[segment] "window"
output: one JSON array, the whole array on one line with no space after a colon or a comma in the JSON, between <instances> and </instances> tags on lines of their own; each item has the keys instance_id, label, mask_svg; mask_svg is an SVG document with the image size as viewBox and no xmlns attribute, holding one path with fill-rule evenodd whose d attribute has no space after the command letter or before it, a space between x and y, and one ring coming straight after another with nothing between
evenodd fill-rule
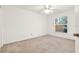
<instances>
[{"instance_id":1,"label":"window","mask_svg":"<svg viewBox=\"0 0 79 59\"><path fill-rule=\"evenodd\" d=\"M67 33L67 25L68 21L67 20L67 16L61 16L63 17L59 17L55 19L55 30L56 32L60 32Z\"/></svg>"}]
</instances>

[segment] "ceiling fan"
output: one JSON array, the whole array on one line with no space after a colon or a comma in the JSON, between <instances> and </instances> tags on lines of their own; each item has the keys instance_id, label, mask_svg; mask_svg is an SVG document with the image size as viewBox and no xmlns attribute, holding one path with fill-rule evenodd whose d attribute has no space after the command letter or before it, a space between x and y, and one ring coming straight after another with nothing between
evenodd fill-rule
<instances>
[{"instance_id":1,"label":"ceiling fan","mask_svg":"<svg viewBox=\"0 0 79 59\"><path fill-rule=\"evenodd\" d=\"M49 14L54 12L54 9L56 9L56 7L49 5L45 5L44 7L44 11L42 11L46 14Z\"/></svg>"}]
</instances>

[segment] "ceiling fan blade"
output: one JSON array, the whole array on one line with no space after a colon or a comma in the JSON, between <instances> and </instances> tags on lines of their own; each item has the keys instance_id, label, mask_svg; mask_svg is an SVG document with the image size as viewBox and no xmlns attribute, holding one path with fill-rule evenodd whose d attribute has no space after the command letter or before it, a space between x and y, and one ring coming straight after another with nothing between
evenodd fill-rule
<instances>
[{"instance_id":1,"label":"ceiling fan blade","mask_svg":"<svg viewBox=\"0 0 79 59\"><path fill-rule=\"evenodd\" d=\"M51 5L45 5L44 8L47 9L52 9L50 10L56 9L56 7Z\"/></svg>"},{"instance_id":2,"label":"ceiling fan blade","mask_svg":"<svg viewBox=\"0 0 79 59\"><path fill-rule=\"evenodd\" d=\"M52 10L57 9L54 7L49 8Z\"/></svg>"}]
</instances>

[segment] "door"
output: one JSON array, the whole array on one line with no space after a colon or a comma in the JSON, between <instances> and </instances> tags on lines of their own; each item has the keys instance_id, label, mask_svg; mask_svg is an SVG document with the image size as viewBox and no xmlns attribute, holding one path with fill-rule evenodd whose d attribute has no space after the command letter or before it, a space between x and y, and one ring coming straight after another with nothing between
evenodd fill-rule
<instances>
[{"instance_id":1,"label":"door","mask_svg":"<svg viewBox=\"0 0 79 59\"><path fill-rule=\"evenodd\" d=\"M75 26L76 28L76 33L78 33L79 35L79 6L75 6L75 11L76 15L75 13L76 17L76 20L75 18L76 22L75 24L77 25ZM75 38L75 52L79 53L79 37L77 35Z\"/></svg>"}]
</instances>

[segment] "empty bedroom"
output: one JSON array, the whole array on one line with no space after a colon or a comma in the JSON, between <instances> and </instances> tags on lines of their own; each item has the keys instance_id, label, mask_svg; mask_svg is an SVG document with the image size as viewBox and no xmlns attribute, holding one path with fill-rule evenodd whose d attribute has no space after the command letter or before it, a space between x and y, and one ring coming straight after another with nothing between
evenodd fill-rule
<instances>
[{"instance_id":1,"label":"empty bedroom","mask_svg":"<svg viewBox=\"0 0 79 59\"><path fill-rule=\"evenodd\" d=\"M77 15L79 15L79 10L78 12L79 8L78 10L79 7L75 7L74 5L1 5L0 8L0 33L1 31L0 36L0 52L3 53L74 53L79 51L78 46L76 45L79 45L74 43L78 42L79 42L79 41L74 41L78 39L79 33L78 34L79 30L78 19L79 19Z\"/></svg>"}]
</instances>

